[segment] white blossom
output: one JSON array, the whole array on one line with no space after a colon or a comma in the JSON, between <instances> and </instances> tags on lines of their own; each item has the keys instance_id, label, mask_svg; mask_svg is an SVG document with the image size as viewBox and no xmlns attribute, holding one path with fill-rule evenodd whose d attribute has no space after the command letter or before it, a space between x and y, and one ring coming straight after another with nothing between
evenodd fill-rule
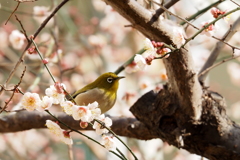
<instances>
[{"instance_id":1,"label":"white blossom","mask_svg":"<svg viewBox=\"0 0 240 160\"><path fill-rule=\"evenodd\" d=\"M92 114L91 113L91 112L87 106L80 106L74 105L73 107L73 111L72 115L75 120L80 120L84 122L88 122L91 121Z\"/></svg>"},{"instance_id":2,"label":"white blossom","mask_svg":"<svg viewBox=\"0 0 240 160\"><path fill-rule=\"evenodd\" d=\"M63 93L59 93L55 87L56 86L52 85L50 87L45 90L45 94L48 96L53 98L53 104L58 104L62 102L63 101L64 101L65 94ZM65 89L65 85L64 84L60 84L64 87Z\"/></svg>"},{"instance_id":3,"label":"white blossom","mask_svg":"<svg viewBox=\"0 0 240 160\"><path fill-rule=\"evenodd\" d=\"M60 104L60 105L63 109L66 114L71 115L72 115L73 111L73 106L75 106L75 104L73 102L69 101L62 101Z\"/></svg>"},{"instance_id":4,"label":"white blossom","mask_svg":"<svg viewBox=\"0 0 240 160\"><path fill-rule=\"evenodd\" d=\"M108 133L109 131L100 124L99 122L95 121L93 125L93 127L96 131L96 133L100 135L104 133ZM109 117L105 117L103 113L99 118L98 120L100 120L104 125L104 126L108 127L112 126L112 121Z\"/></svg>"},{"instance_id":5,"label":"white blossom","mask_svg":"<svg viewBox=\"0 0 240 160\"><path fill-rule=\"evenodd\" d=\"M92 103L87 106L89 109L91 113L91 116L90 121L91 121L96 118L97 119L100 117L101 113L101 111L99 107L98 106L98 102L96 101Z\"/></svg>"},{"instance_id":6,"label":"white blossom","mask_svg":"<svg viewBox=\"0 0 240 160\"><path fill-rule=\"evenodd\" d=\"M52 106L53 102L53 98L52 97L44 96L42 99L41 105L40 105L36 108L38 111L42 111L48 109Z\"/></svg>"},{"instance_id":7,"label":"white blossom","mask_svg":"<svg viewBox=\"0 0 240 160\"><path fill-rule=\"evenodd\" d=\"M23 97L21 101L21 103L22 107L29 111L32 111L41 106L41 102L42 102L38 94L36 93L34 93L26 92Z\"/></svg>"},{"instance_id":8,"label":"white blossom","mask_svg":"<svg viewBox=\"0 0 240 160\"><path fill-rule=\"evenodd\" d=\"M23 47L25 38L24 33L23 35L20 31L16 30L13 30L10 35L9 38L9 40L14 49L21 49Z\"/></svg>"},{"instance_id":9,"label":"white blossom","mask_svg":"<svg viewBox=\"0 0 240 160\"><path fill-rule=\"evenodd\" d=\"M112 137L104 135L102 136L102 140L101 144L104 145L107 150L112 150L116 149L116 145L115 142Z\"/></svg>"},{"instance_id":10,"label":"white blossom","mask_svg":"<svg viewBox=\"0 0 240 160\"><path fill-rule=\"evenodd\" d=\"M61 128L58 124L50 120L46 120L46 125L47 127L50 131L52 133L57 137L63 142L69 145L73 144L73 142L69 134L70 133L62 129Z\"/></svg>"}]
</instances>

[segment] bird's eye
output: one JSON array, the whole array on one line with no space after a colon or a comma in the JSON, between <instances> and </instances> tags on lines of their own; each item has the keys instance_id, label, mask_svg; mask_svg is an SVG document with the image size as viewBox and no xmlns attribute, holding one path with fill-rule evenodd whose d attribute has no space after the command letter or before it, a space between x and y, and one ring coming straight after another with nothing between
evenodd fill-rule
<instances>
[{"instance_id":1,"label":"bird's eye","mask_svg":"<svg viewBox=\"0 0 240 160\"><path fill-rule=\"evenodd\" d=\"M107 80L108 83L112 83L113 82L113 78L112 77L108 77Z\"/></svg>"}]
</instances>

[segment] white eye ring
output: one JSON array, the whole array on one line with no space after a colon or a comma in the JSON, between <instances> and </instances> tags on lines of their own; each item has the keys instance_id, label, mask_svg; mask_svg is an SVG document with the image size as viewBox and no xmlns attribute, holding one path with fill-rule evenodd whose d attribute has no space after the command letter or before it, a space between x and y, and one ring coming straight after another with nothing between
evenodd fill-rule
<instances>
[{"instance_id":1,"label":"white eye ring","mask_svg":"<svg viewBox=\"0 0 240 160\"><path fill-rule=\"evenodd\" d=\"M113 78L112 77L108 77L107 80L108 83L112 83L113 82Z\"/></svg>"}]
</instances>

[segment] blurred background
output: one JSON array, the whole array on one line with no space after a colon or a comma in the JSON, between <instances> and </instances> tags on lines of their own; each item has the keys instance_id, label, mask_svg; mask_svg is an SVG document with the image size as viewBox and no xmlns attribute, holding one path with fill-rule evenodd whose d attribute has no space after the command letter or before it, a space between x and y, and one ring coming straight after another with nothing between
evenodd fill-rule
<instances>
[{"instance_id":1,"label":"blurred background","mask_svg":"<svg viewBox=\"0 0 240 160\"><path fill-rule=\"evenodd\" d=\"M62 7L56 15L40 33L35 40L44 58L49 61L48 65L55 79L60 82L64 83L67 87L67 91L71 93L96 79L101 74L105 72L113 72L143 48L145 38L140 32L128 26L131 24L123 18L109 6L100 0L91 0L87 1L83 0L72 0ZM94 160L119 159L111 153L77 134L71 134L74 140L74 144L71 148L59 141L46 130L42 129L37 130L33 129L32 130L14 133L0 134L0 160L65 160L69 159L69 150L73 151L74 159L83 160ZM23 30L15 17L15 14L21 22L28 36L33 35L39 27L43 21L61 1L59 0L43 0L21 3L14 14L10 17L11 14L16 7L18 2L11 0L0 0L0 84L4 84L14 66L23 52L27 42L24 36L20 35L14 30ZM134 102L145 93L151 90L159 90L167 80L166 72L162 60L154 60L150 66L144 71L132 72L128 70L120 72L127 78L120 81L120 88L118 92L118 99L115 107L107 113L113 116L122 116L131 117L132 115L129 109ZM236 59L223 64L211 70L207 82L211 90L219 93L225 98L228 105L227 112L230 117L239 124L240 120L240 67L239 59ZM25 65L27 70L22 80L20 87L23 92L29 91L38 93L43 97L46 88L54 83L51 79L38 55L34 53L30 54L27 53L22 64L18 68L7 88L11 88L18 83ZM177 149L158 139L147 141L142 141L125 137L121 137L132 149L140 160L193 160L201 159L201 157L191 154L186 151ZM204 63L214 47L217 41L210 37L204 35L200 35L189 43L188 50L192 54L196 70L199 70ZM192 1L182 0L170 9L170 11L184 18L188 17L214 2L213 0L204 1L198 0ZM227 20L221 20L216 23L217 29L213 36L221 38L240 14L237 12L232 14ZM213 20L213 18L209 10L192 23L200 28L202 23ZM225 46L218 59L221 60L225 57L240 54L239 50L232 51L231 47ZM221 10L226 12L239 6L229 1L226 1L217 6ZM6 110L16 109L22 96L22 94L16 94ZM229 43L240 48L240 34L238 31ZM6 100L8 100L12 92L4 92L0 97L0 105L4 106ZM184 26L186 33L186 37L189 37L197 31L189 26ZM93 131L85 131L85 133L98 140L99 138ZM55 112L62 112L58 105L51 109ZM127 155L129 154L124 147L119 144L118 147ZM178 23L182 22L177 19L177 18L165 15ZM139 1L142 5L146 6L145 1ZM19 37L14 39L14 34ZM157 7L153 5L152 10ZM132 159L130 154L128 159ZM2 113L1 116L8 113Z\"/></svg>"}]
</instances>

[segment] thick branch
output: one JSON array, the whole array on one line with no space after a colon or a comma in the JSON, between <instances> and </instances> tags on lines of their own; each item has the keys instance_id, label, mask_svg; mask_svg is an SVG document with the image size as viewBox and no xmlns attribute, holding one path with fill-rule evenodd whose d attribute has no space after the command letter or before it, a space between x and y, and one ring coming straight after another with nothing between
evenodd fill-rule
<instances>
[{"instance_id":1,"label":"thick branch","mask_svg":"<svg viewBox=\"0 0 240 160\"><path fill-rule=\"evenodd\" d=\"M145 124L152 134L157 135L164 141L179 148L183 148L191 152L213 160L240 160L240 127L227 117L225 109L225 101L219 94L209 91L204 91L203 102L203 113L201 119L197 124L191 121L186 122L187 118L175 95L174 95L166 89L160 91L159 95L153 92L149 92L142 97L134 104L130 110L136 117L140 121Z\"/></svg>"},{"instance_id":2,"label":"thick branch","mask_svg":"<svg viewBox=\"0 0 240 160\"><path fill-rule=\"evenodd\" d=\"M2 113L0 116L0 133L16 132L21 131L32 129L46 128L45 124L47 119L55 121L55 119L46 113L44 112L39 112L35 111L33 112L23 111L19 111L21 112L12 113L4 115ZM113 121L112 130L117 134L121 136L123 136L146 140L152 139L157 137L157 135L155 135L151 134L144 124L143 124L134 118L130 118L110 117ZM60 120L67 124L71 127L78 130L83 130L79 125L79 121L75 121L72 117L67 115L64 113L56 113L55 116ZM85 129L88 130L93 130L91 129L93 128L89 127ZM60 126L64 129L68 129L63 126Z\"/></svg>"},{"instance_id":3,"label":"thick branch","mask_svg":"<svg viewBox=\"0 0 240 160\"><path fill-rule=\"evenodd\" d=\"M202 90L197 78L197 76L193 68L192 58L189 53L182 49L171 54L169 58L164 60L164 62L167 72L170 86L174 93L177 93L181 105L184 109L186 114L196 120L200 119L201 113L201 102ZM158 20L153 23L151 21L153 14L149 11L142 7L137 1L133 0L120 0L122 1L114 0L105 0L106 3L112 6L115 10L132 23L134 28L138 30L150 39L156 41L174 45L168 36L161 29L159 23L162 23Z\"/></svg>"}]
</instances>

